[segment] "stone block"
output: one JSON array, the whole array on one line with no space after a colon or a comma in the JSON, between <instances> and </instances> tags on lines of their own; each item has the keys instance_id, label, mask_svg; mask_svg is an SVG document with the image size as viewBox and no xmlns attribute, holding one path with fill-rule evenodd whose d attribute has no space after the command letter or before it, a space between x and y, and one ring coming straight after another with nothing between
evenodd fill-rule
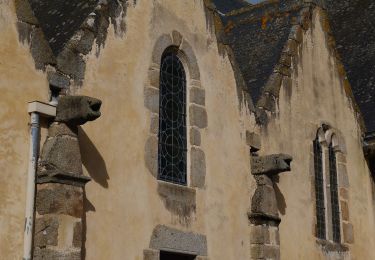
<instances>
[{"instance_id":1,"label":"stone block","mask_svg":"<svg viewBox=\"0 0 375 260\"><path fill-rule=\"evenodd\" d=\"M199 129L195 128L196 127L191 127L190 130L190 144L196 146L200 146L201 144L201 135Z\"/></svg>"},{"instance_id":2,"label":"stone block","mask_svg":"<svg viewBox=\"0 0 375 260\"><path fill-rule=\"evenodd\" d=\"M251 147L251 151L254 152L259 151L261 148L261 140L260 135L257 134L253 132L247 131L246 132L246 141L247 145Z\"/></svg>"},{"instance_id":3,"label":"stone block","mask_svg":"<svg viewBox=\"0 0 375 260\"><path fill-rule=\"evenodd\" d=\"M290 171L291 170L291 166L292 158L290 155L282 154L273 154L275 155L259 156L254 156L253 155L251 164L252 174L255 175L269 175L269 176L278 174L286 171Z\"/></svg>"},{"instance_id":4,"label":"stone block","mask_svg":"<svg viewBox=\"0 0 375 260\"><path fill-rule=\"evenodd\" d=\"M160 252L159 250L147 249L143 251L144 255L144 256L143 260L160 260Z\"/></svg>"},{"instance_id":5,"label":"stone block","mask_svg":"<svg viewBox=\"0 0 375 260\"><path fill-rule=\"evenodd\" d=\"M46 248L35 248L34 253L33 260L47 260L45 259L52 260L81 260L81 250L71 250L73 249L60 251Z\"/></svg>"},{"instance_id":6,"label":"stone block","mask_svg":"<svg viewBox=\"0 0 375 260\"><path fill-rule=\"evenodd\" d=\"M145 161L147 169L148 169L155 178L158 176L158 138L155 136L150 136L147 140L145 146Z\"/></svg>"},{"instance_id":7,"label":"stone block","mask_svg":"<svg viewBox=\"0 0 375 260\"><path fill-rule=\"evenodd\" d=\"M284 76L279 73L272 73L267 82L265 87L264 91L269 93L274 96L277 97L279 96L280 89L283 77ZM288 56L286 53L285 56Z\"/></svg>"},{"instance_id":8,"label":"stone block","mask_svg":"<svg viewBox=\"0 0 375 260\"><path fill-rule=\"evenodd\" d=\"M265 256L264 251L265 245L258 244L254 244L250 246L250 254L251 258L258 259L264 259Z\"/></svg>"},{"instance_id":9,"label":"stone block","mask_svg":"<svg viewBox=\"0 0 375 260\"><path fill-rule=\"evenodd\" d=\"M266 245L264 248L264 255L265 259L279 260L280 258L280 248L277 246Z\"/></svg>"},{"instance_id":10,"label":"stone block","mask_svg":"<svg viewBox=\"0 0 375 260\"><path fill-rule=\"evenodd\" d=\"M257 103L257 107L262 108L266 110L271 112L275 112L276 110L276 101L274 97L269 93L264 93L260 98Z\"/></svg>"},{"instance_id":11,"label":"stone block","mask_svg":"<svg viewBox=\"0 0 375 260\"><path fill-rule=\"evenodd\" d=\"M160 71L161 70L157 69L150 68L148 72L149 84L153 87L159 89L160 81Z\"/></svg>"},{"instance_id":12,"label":"stone block","mask_svg":"<svg viewBox=\"0 0 375 260\"><path fill-rule=\"evenodd\" d=\"M68 48L64 48L58 56L57 59L57 69L67 75L71 76L76 82L80 83L83 81L85 73L86 65L86 63L83 55L76 52Z\"/></svg>"},{"instance_id":13,"label":"stone block","mask_svg":"<svg viewBox=\"0 0 375 260\"><path fill-rule=\"evenodd\" d=\"M34 242L34 246L36 247L57 246L58 244L58 231L59 225L58 218L55 216L43 216L41 217L36 219L35 222Z\"/></svg>"},{"instance_id":14,"label":"stone block","mask_svg":"<svg viewBox=\"0 0 375 260\"><path fill-rule=\"evenodd\" d=\"M147 86L144 90L144 103L145 107L149 109L150 111L154 113L159 114L159 89L148 87Z\"/></svg>"},{"instance_id":15,"label":"stone block","mask_svg":"<svg viewBox=\"0 0 375 260\"><path fill-rule=\"evenodd\" d=\"M351 223L343 223L343 228L344 242L347 243L351 244L354 243L354 239L353 226Z\"/></svg>"},{"instance_id":16,"label":"stone block","mask_svg":"<svg viewBox=\"0 0 375 260\"><path fill-rule=\"evenodd\" d=\"M150 127L150 133L157 135L159 131L159 115L154 113L153 112L151 116Z\"/></svg>"},{"instance_id":17,"label":"stone block","mask_svg":"<svg viewBox=\"0 0 375 260\"><path fill-rule=\"evenodd\" d=\"M264 185L262 185L257 187L255 192L252 198L251 209L251 215L253 216L255 215L259 217L272 218L277 219L279 218L278 211L277 202L275 192L272 186Z\"/></svg>"},{"instance_id":18,"label":"stone block","mask_svg":"<svg viewBox=\"0 0 375 260\"><path fill-rule=\"evenodd\" d=\"M295 25L293 26L292 27L289 35L289 39L292 39L298 42L299 43L301 43L303 40L303 31L300 25Z\"/></svg>"},{"instance_id":19,"label":"stone block","mask_svg":"<svg viewBox=\"0 0 375 260\"><path fill-rule=\"evenodd\" d=\"M44 35L41 29L39 28L35 28L31 38L31 41L30 50L35 62L35 66L37 69L44 70L47 64L56 64L56 59L47 41L44 37Z\"/></svg>"},{"instance_id":20,"label":"stone block","mask_svg":"<svg viewBox=\"0 0 375 260\"><path fill-rule=\"evenodd\" d=\"M154 49L152 55L152 62L159 64L161 63L161 59L162 55L166 48L173 45L173 42L171 36L167 34L165 34L158 38L157 42L155 44Z\"/></svg>"},{"instance_id":21,"label":"stone block","mask_svg":"<svg viewBox=\"0 0 375 260\"><path fill-rule=\"evenodd\" d=\"M28 0L16 0L15 3L16 12L18 20L22 21L22 22L34 25L38 25L38 21L36 17L35 17Z\"/></svg>"},{"instance_id":22,"label":"stone block","mask_svg":"<svg viewBox=\"0 0 375 260\"><path fill-rule=\"evenodd\" d=\"M194 80L199 80L200 78L200 73L196 58L196 57L192 48L188 42L184 40L181 45L180 48L185 55L188 60L188 63L190 78Z\"/></svg>"},{"instance_id":23,"label":"stone block","mask_svg":"<svg viewBox=\"0 0 375 260\"><path fill-rule=\"evenodd\" d=\"M177 31L174 30L172 33L172 40L174 45L176 46L180 46L182 42L183 38L181 34Z\"/></svg>"},{"instance_id":24,"label":"stone block","mask_svg":"<svg viewBox=\"0 0 375 260\"><path fill-rule=\"evenodd\" d=\"M158 225L153 231L150 243L150 248L158 250L162 250L167 248L173 251L180 252L185 252L189 254L207 256L207 241L206 236L196 233L186 232L173 228L162 225Z\"/></svg>"},{"instance_id":25,"label":"stone block","mask_svg":"<svg viewBox=\"0 0 375 260\"><path fill-rule=\"evenodd\" d=\"M73 37L70 40L67 45L67 47L80 53L86 55L90 53L92 49L96 37L95 35L92 31L83 29L78 31L77 31Z\"/></svg>"},{"instance_id":26,"label":"stone block","mask_svg":"<svg viewBox=\"0 0 375 260\"><path fill-rule=\"evenodd\" d=\"M346 165L338 163L337 173L339 178L339 183L338 183L340 187L345 188L349 188L349 180L346 168Z\"/></svg>"},{"instance_id":27,"label":"stone block","mask_svg":"<svg viewBox=\"0 0 375 260\"><path fill-rule=\"evenodd\" d=\"M83 214L83 189L80 187L54 183L49 183L47 184L41 184L37 185L36 204L36 209L39 215L54 214L60 214L69 215L74 217L81 218Z\"/></svg>"},{"instance_id":28,"label":"stone block","mask_svg":"<svg viewBox=\"0 0 375 260\"><path fill-rule=\"evenodd\" d=\"M53 122L48 129L48 137L68 136L74 137L77 138L78 133L78 129L79 128L66 125L65 123Z\"/></svg>"},{"instance_id":29,"label":"stone block","mask_svg":"<svg viewBox=\"0 0 375 260\"><path fill-rule=\"evenodd\" d=\"M70 78L67 76L59 72L55 71L48 71L47 73L47 77L49 84L55 87L62 88L68 88L70 85Z\"/></svg>"},{"instance_id":30,"label":"stone block","mask_svg":"<svg viewBox=\"0 0 375 260\"><path fill-rule=\"evenodd\" d=\"M73 242L72 242L74 247L81 248L82 246L82 239L83 235L82 222L80 221L75 223L73 233Z\"/></svg>"},{"instance_id":31,"label":"stone block","mask_svg":"<svg viewBox=\"0 0 375 260\"><path fill-rule=\"evenodd\" d=\"M193 87L191 87L190 92L190 102L193 103L204 106L205 104L205 90L201 88Z\"/></svg>"},{"instance_id":32,"label":"stone block","mask_svg":"<svg viewBox=\"0 0 375 260\"><path fill-rule=\"evenodd\" d=\"M342 220L349 221L349 210L348 203L346 201L342 201L341 199L340 203L341 207L341 214Z\"/></svg>"},{"instance_id":33,"label":"stone block","mask_svg":"<svg viewBox=\"0 0 375 260\"><path fill-rule=\"evenodd\" d=\"M289 39L283 51L284 52L289 54L289 55L293 56L297 54L298 46L298 42L292 39Z\"/></svg>"},{"instance_id":34,"label":"stone block","mask_svg":"<svg viewBox=\"0 0 375 260\"><path fill-rule=\"evenodd\" d=\"M270 243L270 236L268 226L264 225L252 225L250 229L251 233L250 234L250 243L253 244L265 244Z\"/></svg>"},{"instance_id":35,"label":"stone block","mask_svg":"<svg viewBox=\"0 0 375 260\"><path fill-rule=\"evenodd\" d=\"M191 186L194 187L203 188L205 184L206 166L205 154L204 153L201 149L192 147L191 152Z\"/></svg>"},{"instance_id":36,"label":"stone block","mask_svg":"<svg viewBox=\"0 0 375 260\"><path fill-rule=\"evenodd\" d=\"M269 228L270 240L270 244L273 245L280 245L280 239L279 228L276 226L270 226Z\"/></svg>"},{"instance_id":37,"label":"stone block","mask_svg":"<svg viewBox=\"0 0 375 260\"><path fill-rule=\"evenodd\" d=\"M349 200L349 194L348 189L344 188L340 188L340 197L345 200Z\"/></svg>"},{"instance_id":38,"label":"stone block","mask_svg":"<svg viewBox=\"0 0 375 260\"><path fill-rule=\"evenodd\" d=\"M33 30L34 30L33 26L27 23L22 22L18 21L17 24L17 28L19 36L19 40L24 44L30 44Z\"/></svg>"},{"instance_id":39,"label":"stone block","mask_svg":"<svg viewBox=\"0 0 375 260\"><path fill-rule=\"evenodd\" d=\"M195 126L199 128L206 128L208 124L207 115L205 108L194 105L191 105L189 109L190 119L190 124L191 126Z\"/></svg>"}]
</instances>

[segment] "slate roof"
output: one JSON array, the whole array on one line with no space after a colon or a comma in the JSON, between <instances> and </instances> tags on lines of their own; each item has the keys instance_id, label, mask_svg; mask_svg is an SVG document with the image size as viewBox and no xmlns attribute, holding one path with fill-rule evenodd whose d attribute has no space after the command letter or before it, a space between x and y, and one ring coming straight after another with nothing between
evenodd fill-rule
<instances>
[{"instance_id":1,"label":"slate roof","mask_svg":"<svg viewBox=\"0 0 375 260\"><path fill-rule=\"evenodd\" d=\"M270 0L262 3L231 11L221 18L225 27L225 35L224 42L231 47L237 64L246 84L246 92L250 93L254 103L257 103L263 92L265 86L281 57L283 47L287 41L292 27L292 23L299 19L298 12L304 7L303 0ZM336 41L336 47L343 63L357 103L361 111L368 132L375 132L375 0L313 0L314 4L320 5L327 11L333 35ZM229 3L230 9L234 6Z\"/></svg>"}]
</instances>

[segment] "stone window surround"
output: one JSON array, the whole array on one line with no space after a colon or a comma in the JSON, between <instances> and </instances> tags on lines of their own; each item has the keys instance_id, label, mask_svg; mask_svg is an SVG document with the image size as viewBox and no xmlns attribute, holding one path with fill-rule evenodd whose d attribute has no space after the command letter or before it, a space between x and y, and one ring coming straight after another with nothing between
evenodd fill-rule
<instances>
[{"instance_id":1,"label":"stone window surround","mask_svg":"<svg viewBox=\"0 0 375 260\"><path fill-rule=\"evenodd\" d=\"M186 74L186 91L187 98L186 102L187 110L187 120L186 124L187 134L187 148L188 152L187 157L187 188L204 188L206 171L205 153L201 147L201 133L203 129L207 128L207 113L205 107L205 89L201 86L199 70L196 57L188 41L177 31L174 31L169 34L163 34L157 40L154 46L151 64L148 70L148 78L144 87L144 101L145 107L150 111L150 129L149 136L145 145L145 162L147 168L156 180L158 176L158 143L159 121L159 85L161 58L165 50L171 47L178 48L177 55L184 66ZM157 180L159 185L163 181Z\"/></svg>"},{"instance_id":2,"label":"stone window surround","mask_svg":"<svg viewBox=\"0 0 375 260\"><path fill-rule=\"evenodd\" d=\"M326 236L328 239L323 240L316 237L316 227L317 221L316 217L315 192L315 183L314 154L313 145L311 145L311 168L312 196L314 204L314 228L313 233L316 238L317 244L321 246L324 251L330 251L345 252L349 250L348 246L354 242L353 235L353 227L349 219L349 212L348 208L349 198L349 184L346 166L346 148L343 136L339 130L333 128L326 124L322 124L318 129L317 133L318 139L322 147L323 153L323 172L326 189L325 190L326 224ZM331 143L336 154L339 196L340 217L341 239L341 243L339 244L332 241L332 226L330 204L330 198L329 185L327 185L327 178L329 181L329 168L328 147ZM316 137L316 131L311 139L313 141Z\"/></svg>"}]
</instances>

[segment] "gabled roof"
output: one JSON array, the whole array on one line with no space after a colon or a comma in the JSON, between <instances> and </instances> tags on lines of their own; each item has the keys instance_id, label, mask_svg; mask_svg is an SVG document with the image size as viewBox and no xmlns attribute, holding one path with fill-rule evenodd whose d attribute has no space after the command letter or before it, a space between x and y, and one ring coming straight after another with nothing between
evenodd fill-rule
<instances>
[{"instance_id":1,"label":"gabled roof","mask_svg":"<svg viewBox=\"0 0 375 260\"><path fill-rule=\"evenodd\" d=\"M328 16L331 28L331 32L336 43L335 47L345 68L356 102L360 109L368 132L375 131L375 2L371 0L313 0L309 1L299 0L269 0L258 4L241 7L221 16L225 32L224 43L231 47L237 65L246 84L244 91L250 94L257 107L264 106L272 110L271 98L277 98L278 89L270 89L270 84L281 81L279 74L283 76L290 73L287 64L289 60L285 58L285 51L288 47L288 43L295 33L295 25L299 23L303 28L303 15L302 11L305 7L318 5L325 9ZM267 95L267 101L261 99Z\"/></svg>"}]
</instances>

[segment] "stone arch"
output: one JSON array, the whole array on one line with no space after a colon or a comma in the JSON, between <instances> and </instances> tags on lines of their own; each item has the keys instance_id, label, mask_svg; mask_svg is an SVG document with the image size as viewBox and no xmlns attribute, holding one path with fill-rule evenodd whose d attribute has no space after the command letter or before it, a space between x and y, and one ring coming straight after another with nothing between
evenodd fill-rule
<instances>
[{"instance_id":1,"label":"stone arch","mask_svg":"<svg viewBox=\"0 0 375 260\"><path fill-rule=\"evenodd\" d=\"M202 139L200 134L208 125L207 114L205 106L205 90L202 86L200 80L200 72L196 56L189 42L178 31L173 31L169 34L163 34L155 42L151 57L151 63L148 72L148 76L144 88L144 104L150 114L150 130L148 139L145 146L145 159L146 167L156 179L158 175L158 143L159 121L159 96L160 72L161 58L166 49L173 47L176 48L177 55L183 64L185 69L187 85L186 89L187 93L186 109L188 114L187 119L188 160L188 186L195 188L204 188L205 184L206 167L205 154L201 146Z\"/></svg>"}]
</instances>

